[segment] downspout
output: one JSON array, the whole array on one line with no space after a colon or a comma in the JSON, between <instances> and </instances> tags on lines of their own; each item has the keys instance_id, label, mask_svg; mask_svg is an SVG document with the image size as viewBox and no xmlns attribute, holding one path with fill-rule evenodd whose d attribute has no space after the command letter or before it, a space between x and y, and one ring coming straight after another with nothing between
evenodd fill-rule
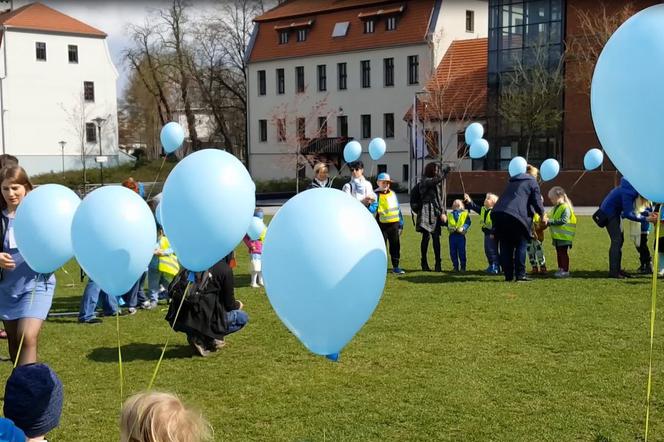
<instances>
[{"instance_id":1,"label":"downspout","mask_svg":"<svg viewBox=\"0 0 664 442\"><path fill-rule=\"evenodd\" d=\"M4 83L7 73L7 68L6 45L7 37L6 26L3 25L0 29L1 29L2 35L3 57L4 62L3 71L2 77L0 77L0 121L1 129L2 149L2 153L5 154L6 152L5 134L4 103L4 94L3 96Z\"/></svg>"}]
</instances>

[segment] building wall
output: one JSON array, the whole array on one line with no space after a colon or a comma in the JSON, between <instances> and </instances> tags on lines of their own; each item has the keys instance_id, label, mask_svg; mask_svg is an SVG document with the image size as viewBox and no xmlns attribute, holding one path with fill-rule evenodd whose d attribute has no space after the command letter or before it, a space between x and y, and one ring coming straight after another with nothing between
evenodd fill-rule
<instances>
[{"instance_id":1,"label":"building wall","mask_svg":"<svg viewBox=\"0 0 664 442\"><path fill-rule=\"evenodd\" d=\"M2 70L6 78L2 81L3 95L5 144L3 152L10 153L26 160L26 166L33 163L30 174L61 170L61 152L59 141L66 141L65 155L74 159L80 157L82 149L81 140L70 120L73 113L88 122L97 117L107 118L102 128L101 142L104 155L118 156L118 134L116 81L118 74L111 60L105 39L81 36L47 33L27 32L9 29L2 36ZM94 82L94 102L82 102L84 80ZM35 42L46 42L46 61L36 60ZM78 63L69 63L68 58L68 45L78 45ZM88 155L99 155L99 143L83 143ZM31 162L28 158L35 156L35 161ZM6 52L6 66L4 61Z\"/></svg>"},{"instance_id":2,"label":"building wall","mask_svg":"<svg viewBox=\"0 0 664 442\"><path fill-rule=\"evenodd\" d=\"M434 65L438 65L452 42L452 41L457 40L477 38L485 38L488 34L488 0L443 0L441 6L439 18L434 31L433 40L435 44ZM466 32L466 11L474 11L474 32Z\"/></svg>"}]
</instances>

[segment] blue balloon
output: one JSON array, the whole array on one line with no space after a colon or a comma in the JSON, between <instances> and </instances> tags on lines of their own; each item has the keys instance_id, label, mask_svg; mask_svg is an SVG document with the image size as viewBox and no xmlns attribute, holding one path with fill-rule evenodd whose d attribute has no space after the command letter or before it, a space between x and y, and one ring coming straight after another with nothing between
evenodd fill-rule
<instances>
[{"instance_id":1,"label":"blue balloon","mask_svg":"<svg viewBox=\"0 0 664 442\"><path fill-rule=\"evenodd\" d=\"M595 68L591 90L591 109L594 125L602 146L613 163L641 195L652 201L664 202L664 188L661 177L661 168L664 163L664 137L660 130L664 113L664 10L664 3L640 11L622 24L610 38L603 49Z\"/></svg>"},{"instance_id":2,"label":"blue balloon","mask_svg":"<svg viewBox=\"0 0 664 442\"><path fill-rule=\"evenodd\" d=\"M479 123L475 122L470 124L465 131L465 140L467 144L471 146L476 140L482 138L484 134L484 127Z\"/></svg>"},{"instance_id":3,"label":"blue balloon","mask_svg":"<svg viewBox=\"0 0 664 442\"><path fill-rule=\"evenodd\" d=\"M584 168L588 171L590 171L600 167L603 162L604 158L603 152L599 149L593 148L586 153L584 157Z\"/></svg>"},{"instance_id":4,"label":"blue balloon","mask_svg":"<svg viewBox=\"0 0 664 442\"><path fill-rule=\"evenodd\" d=\"M362 148L361 144L357 141L351 141L346 144L343 152L344 160L348 163L356 161L360 158L362 152Z\"/></svg>"},{"instance_id":5,"label":"blue balloon","mask_svg":"<svg viewBox=\"0 0 664 442\"><path fill-rule=\"evenodd\" d=\"M84 271L108 294L119 296L127 292L139 279L146 270L154 252L156 241L156 228L153 214L143 199L135 192L121 186L106 186L92 191L81 203L73 218L71 236L75 256Z\"/></svg>"},{"instance_id":6,"label":"blue balloon","mask_svg":"<svg viewBox=\"0 0 664 442\"><path fill-rule=\"evenodd\" d=\"M385 154L386 150L386 145L385 141L381 138L375 138L370 141L368 149L370 157L374 160L378 160Z\"/></svg>"},{"instance_id":7,"label":"blue balloon","mask_svg":"<svg viewBox=\"0 0 664 442\"><path fill-rule=\"evenodd\" d=\"M546 160L542 164L540 168L540 174L543 181L549 181L553 179L558 175L560 170L560 166L557 160L551 158Z\"/></svg>"},{"instance_id":8,"label":"blue balloon","mask_svg":"<svg viewBox=\"0 0 664 442\"><path fill-rule=\"evenodd\" d=\"M164 150L167 153L171 153L180 148L184 141L185 136L184 131L181 125L175 122L170 122L162 127L160 135L160 140Z\"/></svg>"},{"instance_id":9,"label":"blue balloon","mask_svg":"<svg viewBox=\"0 0 664 442\"><path fill-rule=\"evenodd\" d=\"M48 184L37 187L27 194L18 207L14 223L14 233L17 246L21 254L31 269L38 273L52 273L63 265L74 256L71 235L72 220L81 200L73 191L64 186L56 184Z\"/></svg>"},{"instance_id":10,"label":"blue balloon","mask_svg":"<svg viewBox=\"0 0 664 442\"><path fill-rule=\"evenodd\" d=\"M163 227L163 225L161 213L161 202L159 202L156 207L155 210L155 219L159 226Z\"/></svg>"},{"instance_id":11,"label":"blue balloon","mask_svg":"<svg viewBox=\"0 0 664 442\"><path fill-rule=\"evenodd\" d=\"M247 234L251 240L255 240L259 239L265 229L265 225L262 219L254 216L251 221L247 230Z\"/></svg>"},{"instance_id":12,"label":"blue balloon","mask_svg":"<svg viewBox=\"0 0 664 442\"><path fill-rule=\"evenodd\" d=\"M365 207L338 190L326 188L309 190L292 198L280 209L272 220L266 234L262 259L264 280L268 297L276 313L289 330L313 353L334 358L370 318L380 299L385 285L387 258L384 240L375 219ZM321 247L320 242L312 239L320 237L323 231L326 243L334 247ZM297 269L297 276L293 276L293 269Z\"/></svg>"},{"instance_id":13,"label":"blue balloon","mask_svg":"<svg viewBox=\"0 0 664 442\"><path fill-rule=\"evenodd\" d=\"M525 159L521 156L517 156L512 159L509 164L508 170L511 177L521 174L526 173L527 163Z\"/></svg>"},{"instance_id":14,"label":"blue balloon","mask_svg":"<svg viewBox=\"0 0 664 442\"><path fill-rule=\"evenodd\" d=\"M204 149L187 156L176 165L165 182L161 204L161 215L165 232L181 264L190 271L202 271L208 269L232 251L242 240L246 233L255 209L255 185L243 164L234 156L224 151L216 149Z\"/></svg>"},{"instance_id":15,"label":"blue balloon","mask_svg":"<svg viewBox=\"0 0 664 442\"><path fill-rule=\"evenodd\" d=\"M469 154L471 158L476 159L483 158L488 153L489 149L489 144L487 140L481 138L474 141L470 146Z\"/></svg>"}]
</instances>

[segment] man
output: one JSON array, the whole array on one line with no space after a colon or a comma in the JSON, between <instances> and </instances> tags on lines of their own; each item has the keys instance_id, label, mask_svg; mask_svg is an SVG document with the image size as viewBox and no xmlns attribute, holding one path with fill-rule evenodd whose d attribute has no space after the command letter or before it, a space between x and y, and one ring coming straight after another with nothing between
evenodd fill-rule
<instances>
[{"instance_id":1,"label":"man","mask_svg":"<svg viewBox=\"0 0 664 442\"><path fill-rule=\"evenodd\" d=\"M100 297L103 311L105 316L115 316L118 310L118 302L116 297L103 292L99 286L93 281L89 279L83 294L80 307L78 319L79 323L84 324L97 324L102 322L102 320L96 317L95 311Z\"/></svg>"},{"instance_id":2,"label":"man","mask_svg":"<svg viewBox=\"0 0 664 442\"><path fill-rule=\"evenodd\" d=\"M362 161L359 160L348 164L351 171L351 180L343 186L342 190L346 193L352 196L367 207L371 204L376 201L376 196L369 181L363 176L364 167Z\"/></svg>"}]
</instances>

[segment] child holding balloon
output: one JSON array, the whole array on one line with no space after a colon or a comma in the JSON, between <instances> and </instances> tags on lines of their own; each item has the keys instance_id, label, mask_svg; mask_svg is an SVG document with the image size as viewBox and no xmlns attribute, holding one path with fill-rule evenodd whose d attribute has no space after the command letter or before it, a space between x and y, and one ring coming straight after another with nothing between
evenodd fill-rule
<instances>
[{"instance_id":1,"label":"child holding balloon","mask_svg":"<svg viewBox=\"0 0 664 442\"><path fill-rule=\"evenodd\" d=\"M258 288L264 285L262 273L262 264L261 259L262 255L263 243L266 232L265 228L257 240L253 240L247 235L244 236L243 241L247 247L250 255L250 272L251 276L250 287L254 288ZM264 217L264 211L260 208L256 208L253 216L262 220Z\"/></svg>"},{"instance_id":2,"label":"child holding balloon","mask_svg":"<svg viewBox=\"0 0 664 442\"><path fill-rule=\"evenodd\" d=\"M471 223L469 212L465 207L462 201L458 199L452 202L452 211L448 217L448 229L450 233L449 239L450 255L453 266L454 272L465 272L467 260L466 257L466 234L470 227Z\"/></svg>"},{"instance_id":3,"label":"child holding balloon","mask_svg":"<svg viewBox=\"0 0 664 442\"><path fill-rule=\"evenodd\" d=\"M570 276L569 267L569 257L568 252L572 245L576 230L577 221L571 201L562 187L555 186L549 190L548 196L551 202L554 206L548 219L548 223L551 233L553 244L556 248L558 265L559 269L554 276L560 278L566 278Z\"/></svg>"}]
</instances>

